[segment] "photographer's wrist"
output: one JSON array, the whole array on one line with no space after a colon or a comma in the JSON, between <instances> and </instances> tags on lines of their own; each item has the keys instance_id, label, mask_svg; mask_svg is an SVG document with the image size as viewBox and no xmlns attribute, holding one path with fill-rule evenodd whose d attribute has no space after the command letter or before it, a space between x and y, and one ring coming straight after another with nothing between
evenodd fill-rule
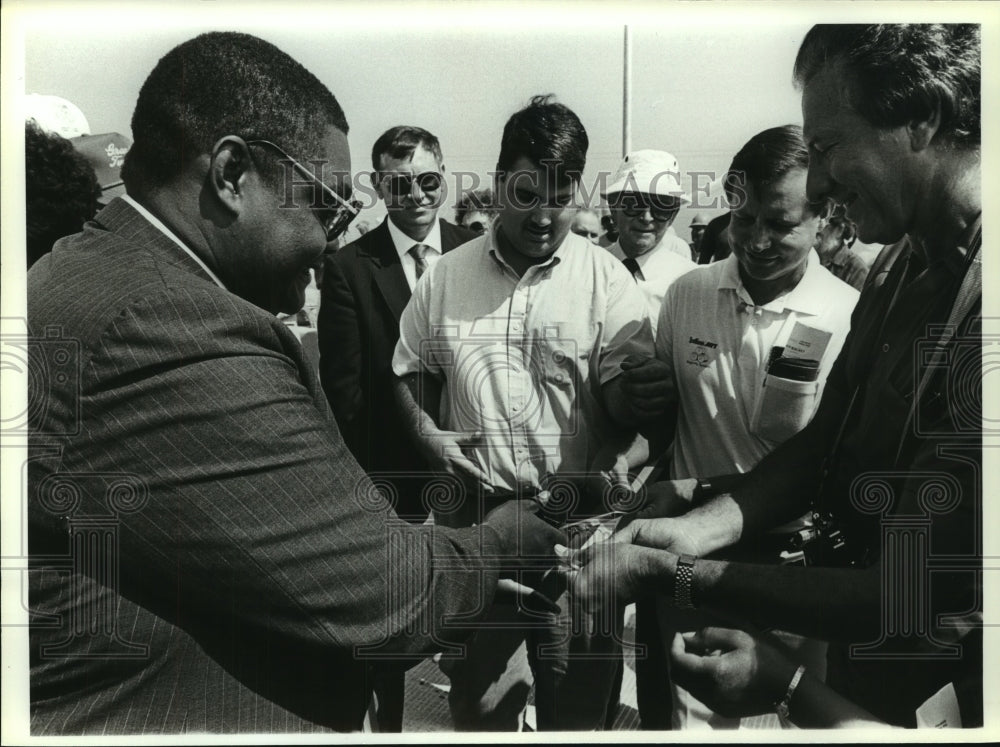
<instances>
[{"instance_id":1,"label":"photographer's wrist","mask_svg":"<svg viewBox=\"0 0 1000 747\"><path fill-rule=\"evenodd\" d=\"M689 505L693 503L699 482L698 478L683 478L670 481L674 492L677 497L687 502Z\"/></svg>"},{"instance_id":2,"label":"photographer's wrist","mask_svg":"<svg viewBox=\"0 0 1000 747\"><path fill-rule=\"evenodd\" d=\"M651 548L635 545L631 545L629 551L633 558L629 575L629 584L631 588L631 596L636 597L656 594L661 591L663 578L669 575L669 553Z\"/></svg>"}]
</instances>

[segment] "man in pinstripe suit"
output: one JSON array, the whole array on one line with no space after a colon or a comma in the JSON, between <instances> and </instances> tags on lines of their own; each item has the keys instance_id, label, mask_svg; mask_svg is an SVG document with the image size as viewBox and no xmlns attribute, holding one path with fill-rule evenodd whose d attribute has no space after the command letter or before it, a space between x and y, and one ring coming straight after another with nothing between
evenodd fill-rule
<instances>
[{"instance_id":1,"label":"man in pinstripe suit","mask_svg":"<svg viewBox=\"0 0 1000 747\"><path fill-rule=\"evenodd\" d=\"M349 223L347 122L333 95L303 67L267 42L243 34L211 32L180 45L161 59L142 87L132 122L135 143L122 170L128 195L114 201L78 234L64 240L28 274L29 328L33 337L28 505L31 609L31 727L32 735L360 729L369 698L372 664L381 656L419 658L436 649L455 650L490 604L501 573L520 566L525 555L549 555L560 534L525 509L497 511L474 529L417 528L397 519L345 448L317 380L294 336L273 315L300 309L309 267L320 263L326 244ZM447 625L445 615L464 614L463 623Z\"/></svg>"}]
</instances>

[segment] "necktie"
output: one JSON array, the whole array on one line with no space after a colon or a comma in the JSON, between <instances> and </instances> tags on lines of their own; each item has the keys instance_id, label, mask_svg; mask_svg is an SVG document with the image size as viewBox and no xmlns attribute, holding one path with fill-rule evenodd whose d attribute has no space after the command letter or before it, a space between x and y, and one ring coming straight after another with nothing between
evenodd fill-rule
<instances>
[{"instance_id":1,"label":"necktie","mask_svg":"<svg viewBox=\"0 0 1000 747\"><path fill-rule=\"evenodd\" d=\"M417 243L409 250L409 254L414 258L416 269L416 278L418 281L428 267L425 255L429 247L421 243Z\"/></svg>"},{"instance_id":2,"label":"necktie","mask_svg":"<svg viewBox=\"0 0 1000 747\"><path fill-rule=\"evenodd\" d=\"M629 271L637 283L639 278L638 275L640 269L637 260L633 257L625 257L622 261L625 266Z\"/></svg>"}]
</instances>

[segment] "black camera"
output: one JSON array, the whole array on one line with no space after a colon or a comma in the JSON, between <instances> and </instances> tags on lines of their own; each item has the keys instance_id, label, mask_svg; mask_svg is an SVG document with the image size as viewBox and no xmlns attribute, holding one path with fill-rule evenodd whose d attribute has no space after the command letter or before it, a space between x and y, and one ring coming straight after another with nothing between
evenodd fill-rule
<instances>
[{"instance_id":1,"label":"black camera","mask_svg":"<svg viewBox=\"0 0 1000 747\"><path fill-rule=\"evenodd\" d=\"M792 552L802 552L806 566L848 567L863 566L868 554L867 549L848 541L844 528L830 513L813 512L812 525L804 528L794 534L788 539Z\"/></svg>"}]
</instances>

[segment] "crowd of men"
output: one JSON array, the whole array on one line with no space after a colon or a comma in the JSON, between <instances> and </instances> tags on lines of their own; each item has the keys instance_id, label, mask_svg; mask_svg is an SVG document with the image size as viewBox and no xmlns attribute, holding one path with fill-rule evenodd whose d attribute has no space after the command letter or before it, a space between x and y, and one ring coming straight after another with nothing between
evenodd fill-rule
<instances>
[{"instance_id":1,"label":"crowd of men","mask_svg":"<svg viewBox=\"0 0 1000 747\"><path fill-rule=\"evenodd\" d=\"M345 245L341 240L361 206L353 197L347 119L333 92L273 44L239 32L207 32L167 52L140 88L121 174L125 190L94 215L100 188L69 147L50 143L90 196L71 217L83 229L33 252L27 308L36 368L30 426L29 505L32 735L402 729L405 670L438 653L455 730L518 731L532 696L539 730L602 730L612 722L621 685L623 608L637 602L639 710L643 729L731 728L765 711L798 726L982 726L980 39L977 25L817 25L803 39L794 68L805 122L749 133L724 179L728 213L693 216L690 245L672 227L688 197L675 156L654 148L627 153L601 194L603 214L578 199L590 141L583 121L553 96L535 96L503 125L492 188L462 196L453 224L440 215L446 165L439 138L415 124L390 127L373 143L367 181L387 211L383 222ZM314 273L320 280L317 363L282 318L302 311ZM887 245L872 270L850 249L856 240Z\"/></svg>"}]
</instances>

